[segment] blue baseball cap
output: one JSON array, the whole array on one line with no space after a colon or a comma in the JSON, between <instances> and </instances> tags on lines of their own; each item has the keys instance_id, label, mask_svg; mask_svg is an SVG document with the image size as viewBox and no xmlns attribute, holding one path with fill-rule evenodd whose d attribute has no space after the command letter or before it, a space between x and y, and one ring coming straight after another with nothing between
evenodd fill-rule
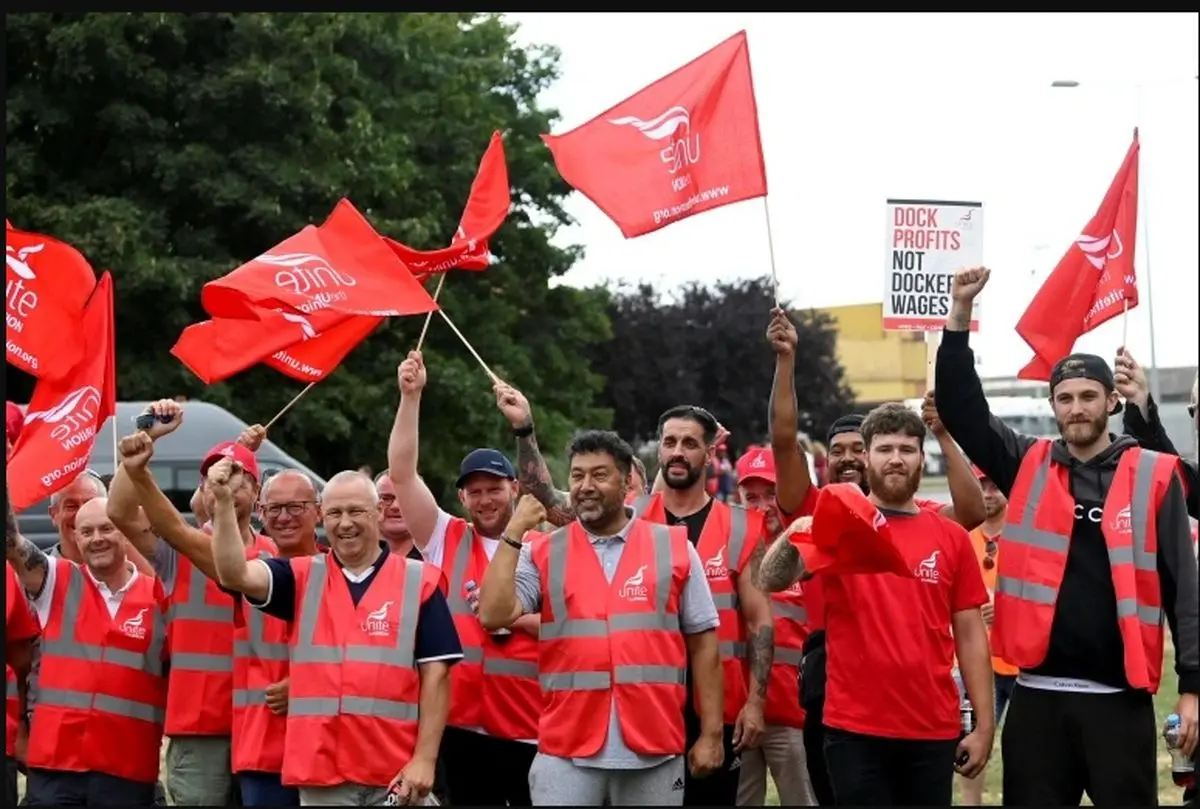
<instances>
[{"instance_id":1,"label":"blue baseball cap","mask_svg":"<svg viewBox=\"0 0 1200 809\"><path fill-rule=\"evenodd\" d=\"M516 479L515 469L505 455L496 449L486 448L480 448L472 451L461 462L456 487L461 489L465 481L471 474L484 473L508 479Z\"/></svg>"}]
</instances>

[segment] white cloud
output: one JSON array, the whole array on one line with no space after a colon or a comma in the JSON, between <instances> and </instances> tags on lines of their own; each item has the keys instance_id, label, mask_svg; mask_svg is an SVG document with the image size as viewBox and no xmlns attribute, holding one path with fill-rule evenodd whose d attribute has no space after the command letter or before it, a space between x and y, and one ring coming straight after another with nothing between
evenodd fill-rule
<instances>
[{"instance_id":1,"label":"white cloud","mask_svg":"<svg viewBox=\"0 0 1200 809\"><path fill-rule=\"evenodd\" d=\"M1141 134L1142 233L1136 246L1143 304L1129 314L1129 349L1143 361L1150 360L1147 258L1152 257L1158 365L1196 365L1198 352L1197 261L1198 183L1197 14L595 14L523 13L508 16L521 24L520 40L561 47L563 77L541 99L563 113L557 133L584 122L742 28L748 32L769 186L777 265L784 296L800 305L825 306L881 300L883 288L883 205L887 197L983 200L986 213L985 257L994 277L983 298L982 332L974 341L986 376L1014 375L1031 355L1013 328L1034 290L1096 210L1138 124ZM770 269L762 200L751 200L684 220L655 233L628 241L592 203L575 193L566 206L580 224L561 231L555 241L585 245L587 255L563 280L572 285L643 279L671 286L693 278L703 281L767 274ZM1119 317L1081 340L1077 348L1111 356L1123 334ZM1075 89L1050 89L1055 78L1081 82Z\"/></svg>"}]
</instances>

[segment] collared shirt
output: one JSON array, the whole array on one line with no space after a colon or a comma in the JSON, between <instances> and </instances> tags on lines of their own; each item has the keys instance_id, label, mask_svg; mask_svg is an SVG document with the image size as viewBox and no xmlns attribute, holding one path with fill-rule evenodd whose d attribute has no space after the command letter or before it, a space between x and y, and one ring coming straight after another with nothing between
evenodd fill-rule
<instances>
[{"instance_id":1,"label":"collared shirt","mask_svg":"<svg viewBox=\"0 0 1200 809\"><path fill-rule=\"evenodd\" d=\"M47 566L44 584L40 593L31 601L42 626L47 626L52 610L53 596L58 568L64 565L73 565L74 563L60 557L51 557ZM124 585L115 591L110 590L107 584L98 580L86 565L79 565L96 586L105 603L111 617L115 617L126 594L141 574L131 562L126 561L126 566L131 576Z\"/></svg>"},{"instance_id":2,"label":"collared shirt","mask_svg":"<svg viewBox=\"0 0 1200 809\"><path fill-rule=\"evenodd\" d=\"M440 661L453 664L463 657L462 647L445 597L440 589L436 589L421 606L417 618L415 661L421 663ZM247 597L248 603L269 615L289 622L295 619L295 575L289 560L284 558L271 558L251 561L266 566L269 576L268 592L261 604ZM391 551L385 542L380 542L381 553L373 565L360 573L355 574L343 567L331 551L326 558L345 575L353 604L358 605Z\"/></svg>"},{"instance_id":3,"label":"collared shirt","mask_svg":"<svg viewBox=\"0 0 1200 809\"><path fill-rule=\"evenodd\" d=\"M679 612L681 631L687 636L717 629L719 618L703 566L694 545L688 543L690 570L680 597ZM575 765L593 768L620 770L645 769L657 766L674 756L643 756L629 749L622 736L615 701L613 699L607 737L603 749L593 757L573 759ZM539 572L533 562L528 543L521 550L515 577L516 594L525 612L531 614L540 612L542 583ZM602 537L588 534L607 578L611 582L626 546L627 535L634 523L631 518L621 532L614 536ZM626 508L626 513L632 518L632 509Z\"/></svg>"}]
</instances>

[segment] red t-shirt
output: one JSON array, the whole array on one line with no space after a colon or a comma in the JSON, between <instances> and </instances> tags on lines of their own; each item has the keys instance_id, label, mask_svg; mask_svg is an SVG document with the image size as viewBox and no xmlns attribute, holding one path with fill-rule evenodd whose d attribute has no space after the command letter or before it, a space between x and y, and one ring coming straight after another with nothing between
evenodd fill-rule
<instances>
[{"instance_id":1,"label":"red t-shirt","mask_svg":"<svg viewBox=\"0 0 1200 809\"><path fill-rule=\"evenodd\" d=\"M850 732L889 738L923 740L952 740L959 736L958 691L951 675L955 653L950 621L953 613L982 606L989 600L969 537L960 525L927 510L914 515L886 514L895 542L917 578L909 579L889 574L862 574L822 577L827 635L827 682L824 724Z\"/></svg>"},{"instance_id":2,"label":"red t-shirt","mask_svg":"<svg viewBox=\"0 0 1200 809\"><path fill-rule=\"evenodd\" d=\"M816 576L804 583L804 601L809 631L814 631L825 628L825 602L823 588L823 576ZM789 514L777 504L784 527L802 516L810 516L814 513L819 492L819 487L811 484L807 491L803 502L796 512ZM920 510L938 514L944 504L937 501L917 498L913 502Z\"/></svg>"}]
</instances>

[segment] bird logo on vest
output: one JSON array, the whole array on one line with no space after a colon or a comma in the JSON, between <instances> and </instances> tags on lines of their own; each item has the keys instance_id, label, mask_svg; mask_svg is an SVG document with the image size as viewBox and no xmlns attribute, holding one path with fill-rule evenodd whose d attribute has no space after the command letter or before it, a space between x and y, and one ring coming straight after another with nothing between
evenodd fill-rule
<instances>
[{"instance_id":1,"label":"bird logo on vest","mask_svg":"<svg viewBox=\"0 0 1200 809\"><path fill-rule=\"evenodd\" d=\"M394 602L389 600L380 607L368 614L362 626L364 633L370 636L379 637L388 636L391 631L391 627L388 617L388 613Z\"/></svg>"},{"instance_id":2,"label":"bird logo on vest","mask_svg":"<svg viewBox=\"0 0 1200 809\"><path fill-rule=\"evenodd\" d=\"M136 615L124 621L122 625L122 632L128 637L140 640L146 638L145 615L148 608L142 608Z\"/></svg>"},{"instance_id":3,"label":"bird logo on vest","mask_svg":"<svg viewBox=\"0 0 1200 809\"><path fill-rule=\"evenodd\" d=\"M723 545L715 555L705 562L705 574L708 579L720 579L728 577L729 572L724 559L724 552L725 548Z\"/></svg>"},{"instance_id":4,"label":"bird logo on vest","mask_svg":"<svg viewBox=\"0 0 1200 809\"><path fill-rule=\"evenodd\" d=\"M1132 522L1131 505L1126 505L1117 512L1112 522L1111 529L1122 535L1127 535L1132 533Z\"/></svg>"},{"instance_id":5,"label":"bird logo on vest","mask_svg":"<svg viewBox=\"0 0 1200 809\"><path fill-rule=\"evenodd\" d=\"M937 566L940 550L936 550L926 559L920 561L914 572L915 576L919 579L927 583L936 584L940 581L940 573Z\"/></svg>"},{"instance_id":6,"label":"bird logo on vest","mask_svg":"<svg viewBox=\"0 0 1200 809\"><path fill-rule=\"evenodd\" d=\"M642 565L633 575L626 580L620 591L620 596L626 600L632 602L644 602L648 600L648 589L644 583L647 565Z\"/></svg>"}]
</instances>

